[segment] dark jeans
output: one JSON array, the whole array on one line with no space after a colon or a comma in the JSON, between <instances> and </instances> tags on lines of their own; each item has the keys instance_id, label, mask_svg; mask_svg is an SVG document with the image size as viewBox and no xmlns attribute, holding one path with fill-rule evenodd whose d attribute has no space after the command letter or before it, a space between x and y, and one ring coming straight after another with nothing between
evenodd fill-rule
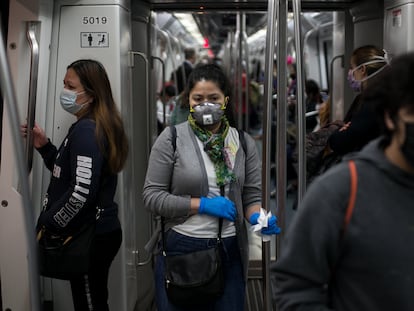
<instances>
[{"instance_id":1,"label":"dark jeans","mask_svg":"<svg viewBox=\"0 0 414 311\"><path fill-rule=\"evenodd\" d=\"M237 239L236 237L223 238L223 246L222 259L225 285L224 294L218 299L205 306L197 306L197 311L217 311L244 310L245 292L245 281L243 275L243 271ZM178 233L170 229L166 235L166 247L169 253L181 254L213 247L217 243L217 239L202 239L189 237ZM177 311L190 310L194 311L194 308L184 308L175 306L170 303L167 297L164 285L164 259L161 253L156 258L155 272L156 302L158 311Z\"/></svg>"},{"instance_id":2,"label":"dark jeans","mask_svg":"<svg viewBox=\"0 0 414 311\"><path fill-rule=\"evenodd\" d=\"M70 280L75 311L108 311L109 309L107 301L108 299L108 290L107 286L109 269L112 262L118 251L122 241L122 231L120 229L112 232L96 235L94 238L92 246L92 260L91 267L87 275L74 279Z\"/></svg>"}]
</instances>

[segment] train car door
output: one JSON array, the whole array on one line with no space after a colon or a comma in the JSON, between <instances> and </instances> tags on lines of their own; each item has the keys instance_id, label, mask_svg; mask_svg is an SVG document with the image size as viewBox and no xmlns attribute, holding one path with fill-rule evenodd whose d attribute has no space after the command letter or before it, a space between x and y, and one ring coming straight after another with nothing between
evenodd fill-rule
<instances>
[{"instance_id":1,"label":"train car door","mask_svg":"<svg viewBox=\"0 0 414 311\"><path fill-rule=\"evenodd\" d=\"M114 98L121 112L127 134L131 132L131 109L128 59L127 55L131 45L130 32L130 8L129 1L77 1L55 1L51 58L48 90L49 96L46 122L49 136L56 144L60 143L66 134L69 126L76 120L60 108L58 97L63 86L62 82L67 66L74 61L82 58L99 60L103 65L109 76ZM109 279L109 303L112 308L120 310L127 310L136 304L136 290L130 290L127 296L127 289L136 289L135 280L136 275L135 266L135 229L130 220L135 215L135 207L133 194L135 186L132 165L133 154L130 153L126 166L119 176L116 200L119 205L119 215L123 228L123 242L116 258L111 267ZM72 310L71 305L70 287L68 282L52 280L51 290L54 298L54 310Z\"/></svg>"},{"instance_id":2,"label":"train car door","mask_svg":"<svg viewBox=\"0 0 414 311\"><path fill-rule=\"evenodd\" d=\"M1 302L3 310L38 310L37 302L31 296L32 285L38 283L38 277L31 274L30 259L35 254L30 251L28 236L33 236L35 227L27 226L25 209L30 209L30 215L37 214L41 206L39 198L41 183L38 158L31 159L30 146L26 146L26 163L20 163L15 152L16 139L14 138L18 128L11 126L12 114L12 109L5 108L1 120L2 129L1 144L0 191L0 254ZM53 1L21 1L12 0L2 3L2 30L6 38L5 41L7 56L6 62L10 68L11 77L2 82L14 85L16 101L15 105L18 122L26 122L29 113L36 115L39 123L43 123L44 119L41 116L45 109L45 105L41 104L36 105L36 101L43 104L46 100L46 91L49 54L48 49L50 37ZM26 204L22 188L26 188L27 180L20 177L18 172L22 168L30 172L32 199L33 204ZM34 219L29 219L30 224L34 226ZM3 30L7 28L7 33Z\"/></svg>"}]
</instances>

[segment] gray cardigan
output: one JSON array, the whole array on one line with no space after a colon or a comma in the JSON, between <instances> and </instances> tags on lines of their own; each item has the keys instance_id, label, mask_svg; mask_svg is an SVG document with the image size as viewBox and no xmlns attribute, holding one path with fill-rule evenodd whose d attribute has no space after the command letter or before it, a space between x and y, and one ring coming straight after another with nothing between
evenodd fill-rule
<instances>
[{"instance_id":1,"label":"gray cardigan","mask_svg":"<svg viewBox=\"0 0 414 311\"><path fill-rule=\"evenodd\" d=\"M157 139L152 147L143 192L144 207L157 216L162 216L166 218L165 223L166 230L178 224L182 223L189 217L191 197L199 197L208 195L208 184L207 175L202 156L195 134L187 122L175 126L177 130L176 147L175 153L173 148L171 131L169 127L164 130ZM248 242L244 211L250 206L256 204L261 205L261 165L256 145L253 139L245 133L246 155L241 145L237 151L234 170L236 181L231 184L228 197L235 203L237 210L237 217L235 223L241 256L244 268L244 275L247 276L248 260ZM161 236L161 230L159 225L153 236L146 246L147 250L151 252L160 251L156 246Z\"/></svg>"}]
</instances>

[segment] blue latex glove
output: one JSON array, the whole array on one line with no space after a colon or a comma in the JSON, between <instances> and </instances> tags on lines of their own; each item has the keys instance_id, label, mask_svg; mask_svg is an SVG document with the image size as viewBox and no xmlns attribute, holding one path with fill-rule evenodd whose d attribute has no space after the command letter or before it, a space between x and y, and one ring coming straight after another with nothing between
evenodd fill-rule
<instances>
[{"instance_id":1,"label":"blue latex glove","mask_svg":"<svg viewBox=\"0 0 414 311\"><path fill-rule=\"evenodd\" d=\"M268 226L266 227L261 229L261 233L267 235L279 234L281 231L280 227L277 226L277 220L276 216L272 215L268 220Z\"/></svg>"},{"instance_id":2,"label":"blue latex glove","mask_svg":"<svg viewBox=\"0 0 414 311\"><path fill-rule=\"evenodd\" d=\"M277 217L273 215L268 219L268 226L261 229L261 233L267 235L279 234L281 231L280 227L277 226ZM258 223L258 219L261 213L257 212L255 213L254 213L250 216L249 221L251 225L255 225Z\"/></svg>"},{"instance_id":3,"label":"blue latex glove","mask_svg":"<svg viewBox=\"0 0 414 311\"><path fill-rule=\"evenodd\" d=\"M250 216L249 221L251 225L255 225L259 222L257 221L260 215L260 214L261 213L257 212L255 213L254 213Z\"/></svg>"},{"instance_id":4,"label":"blue latex glove","mask_svg":"<svg viewBox=\"0 0 414 311\"><path fill-rule=\"evenodd\" d=\"M230 221L235 221L236 213L236 209L234 203L228 199L222 196L219 196L211 198L201 197L200 199L199 214L206 214L220 218L224 218Z\"/></svg>"}]
</instances>

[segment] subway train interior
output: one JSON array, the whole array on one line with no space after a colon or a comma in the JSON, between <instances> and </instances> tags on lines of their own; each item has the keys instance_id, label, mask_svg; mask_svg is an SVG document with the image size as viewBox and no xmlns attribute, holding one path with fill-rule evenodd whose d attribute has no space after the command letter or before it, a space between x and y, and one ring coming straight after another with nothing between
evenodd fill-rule
<instances>
[{"instance_id":1,"label":"subway train interior","mask_svg":"<svg viewBox=\"0 0 414 311\"><path fill-rule=\"evenodd\" d=\"M162 126L168 126L167 109L157 110L157 101L165 84L169 81L174 71L184 60L184 48L193 47L197 53L197 64L215 62L224 68L233 85L232 99L236 124L255 138L262 158L263 206L278 216L283 231L295 213L292 207L293 196L299 199L305 190L303 160L304 123L308 113L303 109L304 95L304 80L311 79L316 81L324 95L329 94L332 104L331 119L341 119L355 95L346 83L351 53L358 46L372 44L385 49L390 58L414 49L414 37L408 33L414 26L414 0L295 0L289 1L237 0L1 0L1 57L0 153L0 311L16 311L39 310L72 311L73 307L68 282L39 276L36 261L35 221L40 211L50 176L29 138L25 140L20 136L20 124L37 122L55 144L60 144L75 119L60 107L59 95L67 65L77 59L90 58L100 61L108 72L115 100L121 113L129 140L130 150L125 168L119 175L116 197L123 231L123 242L110 271L109 284L109 303L111 310L133 311L140 310L156 310L154 302L153 256L143 249L155 227L155 219L143 208L142 191L151 147L157 136L157 115L162 114ZM275 310L270 298L269 264L274 261L283 245L280 236L269 242L263 242L251 236L251 257L247 290L246 310ZM286 142L292 130L299 150L298 188L292 197L286 175ZM288 88L293 69L297 80L295 120L294 127L288 125L285 103L292 99ZM275 67L279 83L274 87L272 82ZM243 113L242 106L255 113Z\"/></svg>"}]
</instances>

